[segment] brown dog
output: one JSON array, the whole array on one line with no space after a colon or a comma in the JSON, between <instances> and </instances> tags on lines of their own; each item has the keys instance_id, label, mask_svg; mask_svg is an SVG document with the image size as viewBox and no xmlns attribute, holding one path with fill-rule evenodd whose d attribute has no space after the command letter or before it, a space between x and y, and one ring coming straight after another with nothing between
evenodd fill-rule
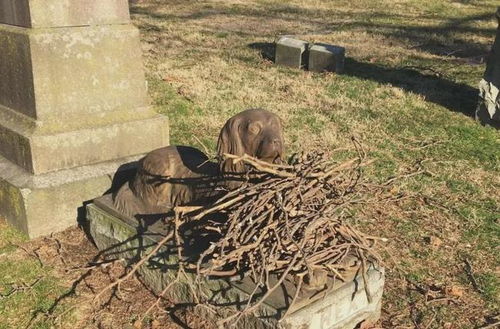
<instances>
[{"instance_id":1,"label":"brown dog","mask_svg":"<svg viewBox=\"0 0 500 329\"><path fill-rule=\"evenodd\" d=\"M192 204L194 202L201 202L215 196L221 195L224 190L230 190L238 187L245 178L246 167L241 163L234 163L232 159L222 160L225 153L241 156L247 154L271 163L280 162L283 155L283 145L282 126L278 116L268 111L260 109L251 109L242 112L229 119L221 130L217 146L219 163L209 162L207 156L199 150L184 146L170 146L152 151L139 161L137 173L133 180L121 187L114 197L115 208L128 216L166 213L172 210L175 206Z\"/></svg>"}]
</instances>

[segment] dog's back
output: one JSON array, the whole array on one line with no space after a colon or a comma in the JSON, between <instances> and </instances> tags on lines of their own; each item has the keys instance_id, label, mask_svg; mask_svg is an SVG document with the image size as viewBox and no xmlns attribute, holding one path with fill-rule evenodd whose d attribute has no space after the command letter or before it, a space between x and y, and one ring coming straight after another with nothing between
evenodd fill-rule
<instances>
[{"instance_id":1,"label":"dog's back","mask_svg":"<svg viewBox=\"0 0 500 329\"><path fill-rule=\"evenodd\" d=\"M139 161L136 175L132 181L123 185L114 197L115 208L125 214L132 216L138 214L155 214L168 212L178 205L185 205L214 194L214 190L218 175L218 168L217 164L210 162L207 156L202 152L194 148L185 146L169 146L152 151Z\"/></svg>"}]
</instances>

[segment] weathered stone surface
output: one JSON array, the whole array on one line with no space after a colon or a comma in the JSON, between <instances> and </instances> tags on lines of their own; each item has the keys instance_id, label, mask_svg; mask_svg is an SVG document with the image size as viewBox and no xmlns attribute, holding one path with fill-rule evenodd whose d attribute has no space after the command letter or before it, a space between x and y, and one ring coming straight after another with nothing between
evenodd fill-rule
<instances>
[{"instance_id":1,"label":"weathered stone surface","mask_svg":"<svg viewBox=\"0 0 500 329\"><path fill-rule=\"evenodd\" d=\"M128 25L48 29L29 29L0 25L0 43L2 47L0 54L0 72L4 78L0 82L0 104L13 110L43 122L43 125L53 125L65 126L69 123L87 121L92 114L103 116L110 112L116 112L149 106L142 62L138 31L135 27Z\"/></svg>"},{"instance_id":2,"label":"weathered stone surface","mask_svg":"<svg viewBox=\"0 0 500 329\"><path fill-rule=\"evenodd\" d=\"M0 23L28 27L41 27L45 28L50 27L78 26L112 24L125 24L129 22L130 18L127 0L88 0L84 1L80 0L0 0Z\"/></svg>"},{"instance_id":3,"label":"weathered stone surface","mask_svg":"<svg viewBox=\"0 0 500 329\"><path fill-rule=\"evenodd\" d=\"M18 25L31 26L25 24L30 24L30 13L29 4L28 0L0 0L0 23L5 24Z\"/></svg>"},{"instance_id":4,"label":"weathered stone surface","mask_svg":"<svg viewBox=\"0 0 500 329\"><path fill-rule=\"evenodd\" d=\"M300 68L307 64L307 50L308 44L307 42L289 37L283 37L278 40L276 44L275 63L277 64L295 68Z\"/></svg>"},{"instance_id":5,"label":"weathered stone surface","mask_svg":"<svg viewBox=\"0 0 500 329\"><path fill-rule=\"evenodd\" d=\"M345 48L342 47L324 44L314 44L309 50L309 63L308 68L310 71L319 72L329 71L331 72L342 73L344 69L345 52Z\"/></svg>"},{"instance_id":6,"label":"weathered stone surface","mask_svg":"<svg viewBox=\"0 0 500 329\"><path fill-rule=\"evenodd\" d=\"M90 166L84 166L74 169L61 171L43 175L31 175L0 156L0 217L6 218L9 224L26 233L31 238L49 234L77 224L77 215L84 202L104 193L110 188L113 175L121 165L123 170L129 170L134 167L134 162L139 157L132 157ZM131 165L123 167L122 164L131 162Z\"/></svg>"},{"instance_id":7,"label":"weathered stone surface","mask_svg":"<svg viewBox=\"0 0 500 329\"><path fill-rule=\"evenodd\" d=\"M7 120L0 105L0 154L9 160L33 174L39 174L86 165L92 164L144 153L168 145L169 127L167 118L158 114L151 118L120 122L109 125L97 123L92 128L53 133L41 131L37 129L25 129L15 121Z\"/></svg>"},{"instance_id":8,"label":"weathered stone surface","mask_svg":"<svg viewBox=\"0 0 500 329\"><path fill-rule=\"evenodd\" d=\"M0 52L0 75L7 78L0 80L0 154L31 173L38 174L140 154L168 144L168 123L166 118L157 115L149 106L143 70L137 29L128 25L50 29L30 29L0 25L0 44L6 44L5 51Z\"/></svg>"},{"instance_id":9,"label":"weathered stone surface","mask_svg":"<svg viewBox=\"0 0 500 329\"><path fill-rule=\"evenodd\" d=\"M15 29L0 24L0 43L1 47L0 56L0 104L12 109L16 110L28 116L35 117L35 92L33 86L33 73L31 59L30 39L28 34L19 33L15 33Z\"/></svg>"},{"instance_id":10,"label":"weathered stone surface","mask_svg":"<svg viewBox=\"0 0 500 329\"><path fill-rule=\"evenodd\" d=\"M355 328L361 323L365 322L373 324L379 320L380 316L384 282L385 278L383 269L379 270L372 270L367 273L367 279L369 290L373 299L371 303L367 300L367 297L363 290L364 284L361 277L357 277L352 281L342 285L322 298L294 312L282 321L283 328L298 329L350 329Z\"/></svg>"},{"instance_id":11,"label":"weathered stone surface","mask_svg":"<svg viewBox=\"0 0 500 329\"><path fill-rule=\"evenodd\" d=\"M139 155L156 148L168 145L168 120L154 112L149 104L142 62L138 30L131 24L127 0L0 0L0 215L32 237L58 231L76 223L76 213L83 201L97 197L109 188L109 177L117 167L127 161L129 156Z\"/></svg>"},{"instance_id":12,"label":"weathered stone surface","mask_svg":"<svg viewBox=\"0 0 500 329\"><path fill-rule=\"evenodd\" d=\"M485 74L484 74L483 78L479 84L479 103L476 112L476 118L482 123L491 125L500 128L500 95L499 91L500 87L500 7L496 14L499 24L495 40L488 58Z\"/></svg>"},{"instance_id":13,"label":"weathered stone surface","mask_svg":"<svg viewBox=\"0 0 500 329\"><path fill-rule=\"evenodd\" d=\"M379 318L384 280L384 271L380 268L371 268L367 273L368 290L371 292L372 302L368 302L362 277L354 272L347 275L347 282L330 280L326 289L319 292L315 291L301 293L299 299L287 317L279 323L278 320L287 309L291 298L295 294L294 283L288 280L264 303L256 313L256 317L246 318L244 322L239 324L238 328L259 328L314 329L351 329L364 321L374 322ZM150 218L134 219L122 216L114 210L110 195L105 195L87 206L87 214L91 234L97 246L114 258L136 259L151 250L152 246L166 234L166 224L162 221L152 222ZM202 285L204 294L215 302L239 308L246 304L248 296L256 287L248 276L242 279L230 281L223 279L205 280ZM175 252L168 245L139 270L144 282L157 292L162 291L166 285L172 282L176 275L177 258ZM170 297L180 303L193 301L186 281L171 288ZM194 276L190 274L187 280L194 280Z\"/></svg>"}]
</instances>

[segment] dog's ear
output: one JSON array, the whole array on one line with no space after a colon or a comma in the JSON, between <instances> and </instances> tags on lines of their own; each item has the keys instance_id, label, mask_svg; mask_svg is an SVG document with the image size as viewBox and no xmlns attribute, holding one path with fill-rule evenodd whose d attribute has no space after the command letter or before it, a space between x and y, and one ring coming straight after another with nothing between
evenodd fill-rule
<instances>
[{"instance_id":1,"label":"dog's ear","mask_svg":"<svg viewBox=\"0 0 500 329\"><path fill-rule=\"evenodd\" d=\"M220 170L222 174L243 173L245 169L245 165L241 162L234 164L232 159L224 159L224 154L230 154L238 156L244 155L245 151L245 147L244 147L240 132L242 122L241 117L237 116L228 120L225 124L220 133L218 141L217 150L218 156L219 158Z\"/></svg>"}]
</instances>

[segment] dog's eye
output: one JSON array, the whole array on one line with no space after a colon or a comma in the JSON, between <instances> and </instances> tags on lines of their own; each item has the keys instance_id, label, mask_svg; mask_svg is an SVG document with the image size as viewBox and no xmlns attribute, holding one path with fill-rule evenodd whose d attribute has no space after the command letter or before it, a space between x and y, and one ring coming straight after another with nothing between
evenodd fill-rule
<instances>
[{"instance_id":1,"label":"dog's eye","mask_svg":"<svg viewBox=\"0 0 500 329\"><path fill-rule=\"evenodd\" d=\"M248 130L250 133L255 135L259 133L261 129L260 125L257 123L251 123L250 125L249 123Z\"/></svg>"}]
</instances>

